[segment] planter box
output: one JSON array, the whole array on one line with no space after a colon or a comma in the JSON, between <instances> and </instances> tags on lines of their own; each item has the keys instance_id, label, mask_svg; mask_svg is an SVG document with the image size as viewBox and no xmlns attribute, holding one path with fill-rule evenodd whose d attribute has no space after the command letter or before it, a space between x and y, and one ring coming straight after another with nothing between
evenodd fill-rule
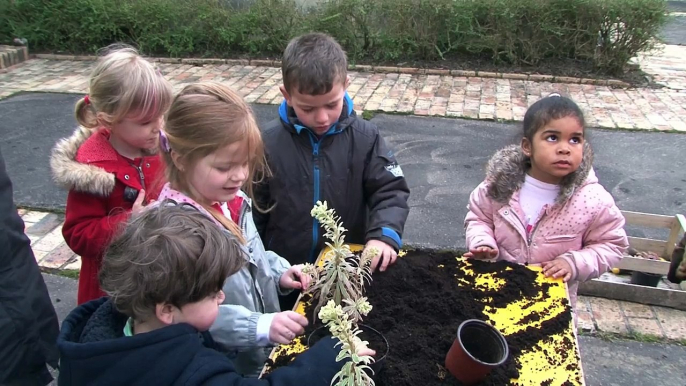
<instances>
[{"instance_id":1,"label":"planter box","mask_svg":"<svg viewBox=\"0 0 686 386\"><path fill-rule=\"evenodd\" d=\"M579 284L579 294L653 305L669 307L686 311L686 292L681 290L664 288L655 288L598 279ZM639 251L651 251L666 259L670 259L676 244L686 230L686 218L682 215L668 216L626 211L622 211L628 225L669 230L668 240L662 240L634 237L629 237L630 246ZM630 256L625 256L616 267L622 270L626 270L665 275L668 273L670 262L653 260Z\"/></svg>"},{"instance_id":2,"label":"planter box","mask_svg":"<svg viewBox=\"0 0 686 386\"><path fill-rule=\"evenodd\" d=\"M482 320L486 320L499 330L509 341L519 373L518 379L510 379L509 372L500 371L497 378L486 378L489 385L515 384L520 385L562 384L583 385L584 381L575 329L571 317L566 284L561 281L545 278L538 267L514 266L526 281L514 274L509 266L492 273L477 273L475 266L452 253L436 252L410 251L385 273L376 274L368 295L374 308L364 322L381 331L389 341L390 351L385 367L377 380L377 385L452 385L458 383L443 367L445 357L457 331L460 320L455 315L465 315L472 311L462 311L455 299L459 297L463 306L472 305L479 309L483 308ZM478 294L507 293L525 282L535 284L541 291L511 300L479 303ZM270 356L272 360L307 350L302 341L276 347ZM439 275L441 282L417 287L418 278L432 278L428 273ZM534 340L526 338L531 330L541 331L554 325L554 333L539 332ZM299 301L294 310L305 315L305 305ZM421 370L425 375L420 381L410 378ZM527 348L521 351L517 349L527 339ZM378 301L385 296L392 296L392 301ZM399 375L389 381L389 371ZM351 246L353 251L360 250L362 246ZM427 361L428 351L433 351L431 359ZM463 293L465 297L448 295ZM426 296L430 292L435 292L436 296ZM408 358L408 364L399 358ZM322 264L321 254L317 264ZM483 268L490 263L480 263ZM416 323L421 320L419 329Z\"/></svg>"}]
</instances>

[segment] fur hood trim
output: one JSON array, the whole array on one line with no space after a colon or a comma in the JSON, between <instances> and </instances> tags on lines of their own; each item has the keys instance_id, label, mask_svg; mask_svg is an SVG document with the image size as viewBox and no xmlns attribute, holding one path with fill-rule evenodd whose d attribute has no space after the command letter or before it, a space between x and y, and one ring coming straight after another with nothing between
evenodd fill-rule
<instances>
[{"instance_id":1,"label":"fur hood trim","mask_svg":"<svg viewBox=\"0 0 686 386\"><path fill-rule=\"evenodd\" d=\"M524 155L519 145L511 145L500 150L491 158L487 166L486 179L488 183L488 195L496 201L504 204L509 202L515 192L521 189L524 182L526 173L530 166L530 159ZM560 191L555 204L563 204L570 198L577 189L586 184L598 182L592 170L593 152L587 141L584 145L582 162L577 170L563 178L560 184Z\"/></svg>"},{"instance_id":2,"label":"fur hood trim","mask_svg":"<svg viewBox=\"0 0 686 386\"><path fill-rule=\"evenodd\" d=\"M79 126L70 137L64 138L59 141L53 149L50 161L53 177L56 184L65 189L94 194L101 196L108 196L113 190L115 186L115 175L98 166L91 164L77 161L77 154L81 146L93 135L98 133L98 129L91 129Z\"/></svg>"}]
</instances>

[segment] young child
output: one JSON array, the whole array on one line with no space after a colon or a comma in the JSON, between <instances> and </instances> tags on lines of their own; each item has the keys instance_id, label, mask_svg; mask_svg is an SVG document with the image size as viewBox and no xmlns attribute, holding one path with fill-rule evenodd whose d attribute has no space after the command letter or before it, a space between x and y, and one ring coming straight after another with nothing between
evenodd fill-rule
<instances>
[{"instance_id":1,"label":"young child","mask_svg":"<svg viewBox=\"0 0 686 386\"><path fill-rule=\"evenodd\" d=\"M220 227L240 240L246 251L245 266L227 279L225 286L226 298L220 308L219 315L211 330L216 341L223 346L235 363L237 370L247 376L257 377L274 343L289 343L297 335L302 334L307 323L306 318L292 311L279 312L278 295L308 286L309 277L301 274L301 265L292 266L274 252L266 251L256 230L252 217L251 200L241 189L244 185L248 193L252 192L253 176L264 168L261 134L248 105L229 88L217 83L201 83L187 86L175 97L168 113L160 145L165 163L168 182L161 191L158 202L171 199L178 204L195 209L213 220Z\"/></svg>"},{"instance_id":2,"label":"young child","mask_svg":"<svg viewBox=\"0 0 686 386\"><path fill-rule=\"evenodd\" d=\"M159 134L164 114L171 102L172 96L171 86L158 71L132 48L123 46L113 49L98 61L90 77L89 94L76 103L75 114L79 126L71 137L63 139L54 148L51 160L52 171L56 183L69 190L67 201L63 235L67 244L74 252L82 257L82 266L79 277L78 304L103 296L98 284L97 276L105 246L113 234L113 229L133 212L140 211L145 204L156 198L157 190L152 186L161 164L156 154Z\"/></svg>"},{"instance_id":3,"label":"young child","mask_svg":"<svg viewBox=\"0 0 686 386\"><path fill-rule=\"evenodd\" d=\"M629 243L623 228L624 220L611 195L600 185L592 167L593 155L586 137L583 113L573 101L557 93L533 103L524 116L522 146L509 146L497 152L488 164L486 180L472 192L465 221L468 257L483 259L496 259L528 264L541 264L546 276L569 281L570 302L575 305L578 282L598 277L620 260Z\"/></svg>"},{"instance_id":4,"label":"young child","mask_svg":"<svg viewBox=\"0 0 686 386\"><path fill-rule=\"evenodd\" d=\"M108 248L100 274L101 286L110 296L88 302L73 310L63 323L58 342L61 355L59 385L216 385L292 385L327 386L344 362L337 362L333 339L323 340L298 357L292 364L275 370L263 380L244 379L225 355L217 350L208 329L217 317L224 297L222 290L226 277L238 272L244 264L243 248L202 213L173 206L161 205L138 214ZM366 349L359 354L373 355L373 351Z\"/></svg>"},{"instance_id":5,"label":"young child","mask_svg":"<svg viewBox=\"0 0 686 386\"><path fill-rule=\"evenodd\" d=\"M352 100L346 92L349 82L346 53L334 39L322 33L311 33L292 39L282 57L283 84L280 89L285 99L279 110L279 118L265 126L263 132L267 158L272 177L265 180L256 189L257 201L262 209L272 208L268 212L256 211L255 222L267 248L283 256L292 264L314 262L324 245L323 231L310 214L313 205L319 200L328 202L329 207L335 208L348 232L345 241L377 248L381 253L373 260L372 267L383 271L394 262L402 243L401 238L409 210L408 204L409 190L401 168L375 125L357 116L354 111ZM282 299L282 308L291 308L298 296L295 292L289 299Z\"/></svg>"}]
</instances>

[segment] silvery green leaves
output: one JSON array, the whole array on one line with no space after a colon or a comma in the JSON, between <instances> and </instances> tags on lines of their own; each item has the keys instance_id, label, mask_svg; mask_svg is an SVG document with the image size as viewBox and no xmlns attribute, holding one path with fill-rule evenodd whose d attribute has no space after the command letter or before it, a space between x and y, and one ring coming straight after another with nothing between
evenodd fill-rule
<instances>
[{"instance_id":1,"label":"silvery green leaves","mask_svg":"<svg viewBox=\"0 0 686 386\"><path fill-rule=\"evenodd\" d=\"M334 377L331 384L337 386L370 386L375 384L369 375L368 371L370 370L368 366L374 359L369 356L356 354L361 349L367 347L368 342L362 341L359 337L360 331L355 323L350 322L348 315L340 305L336 305L333 300L329 300L326 305L322 307L318 314L320 319L326 324L333 336L340 341L336 344L341 346L341 350L336 359L338 361L351 358ZM371 305L367 302L366 298L361 298L357 306L359 311L366 311L365 316L371 309Z\"/></svg>"}]
</instances>

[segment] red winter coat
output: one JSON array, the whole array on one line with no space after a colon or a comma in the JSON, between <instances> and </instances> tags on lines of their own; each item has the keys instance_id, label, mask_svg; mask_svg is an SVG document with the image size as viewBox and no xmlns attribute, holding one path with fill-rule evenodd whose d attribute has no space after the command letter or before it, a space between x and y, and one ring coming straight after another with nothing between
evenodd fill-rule
<instances>
[{"instance_id":1,"label":"red winter coat","mask_svg":"<svg viewBox=\"0 0 686 386\"><path fill-rule=\"evenodd\" d=\"M119 224L129 216L133 203L124 199L125 188L130 187L138 191L145 187L146 193L146 202L156 198L159 192L158 174L161 164L158 156L153 154L130 161L116 152L109 142L109 131L105 129L87 129L80 126L71 137L62 139L53 150L51 165L54 178L57 184L69 190L66 207L65 222L62 231L67 245L82 258L82 265L79 277L78 294L78 305L105 295L99 287L98 275L103 253ZM144 181L142 181L137 166L140 166Z\"/></svg>"}]
</instances>

